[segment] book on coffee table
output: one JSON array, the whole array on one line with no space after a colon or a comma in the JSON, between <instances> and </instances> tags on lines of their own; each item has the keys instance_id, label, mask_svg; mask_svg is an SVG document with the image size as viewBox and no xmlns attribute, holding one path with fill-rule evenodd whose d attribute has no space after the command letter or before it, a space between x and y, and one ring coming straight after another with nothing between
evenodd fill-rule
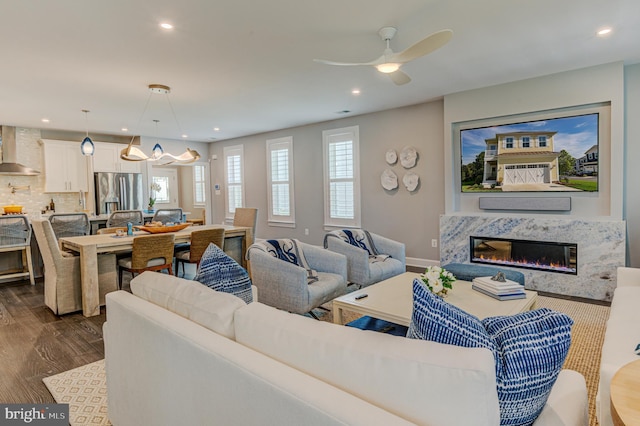
<instances>
[{"instance_id":1,"label":"book on coffee table","mask_svg":"<svg viewBox=\"0 0 640 426\"><path fill-rule=\"evenodd\" d=\"M500 294L496 294L486 289L475 284L472 284L472 289L501 301L506 300L521 299L526 298L526 294L523 290L519 292L515 292Z\"/></svg>"},{"instance_id":2,"label":"book on coffee table","mask_svg":"<svg viewBox=\"0 0 640 426\"><path fill-rule=\"evenodd\" d=\"M502 290L523 290L524 286L514 281L508 279L504 282L491 280L491 277L477 277L473 279L473 283L480 285L485 288L489 289Z\"/></svg>"}]
</instances>

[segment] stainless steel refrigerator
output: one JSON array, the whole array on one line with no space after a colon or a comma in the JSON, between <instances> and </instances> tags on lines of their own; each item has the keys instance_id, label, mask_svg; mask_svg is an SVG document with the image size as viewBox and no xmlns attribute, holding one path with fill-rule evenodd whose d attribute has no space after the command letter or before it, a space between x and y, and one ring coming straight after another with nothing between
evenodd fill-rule
<instances>
[{"instance_id":1,"label":"stainless steel refrigerator","mask_svg":"<svg viewBox=\"0 0 640 426\"><path fill-rule=\"evenodd\" d=\"M138 173L111 173L101 172L94 174L96 201L96 214L109 214L116 210L142 210L144 207L143 183L142 174Z\"/></svg>"}]
</instances>

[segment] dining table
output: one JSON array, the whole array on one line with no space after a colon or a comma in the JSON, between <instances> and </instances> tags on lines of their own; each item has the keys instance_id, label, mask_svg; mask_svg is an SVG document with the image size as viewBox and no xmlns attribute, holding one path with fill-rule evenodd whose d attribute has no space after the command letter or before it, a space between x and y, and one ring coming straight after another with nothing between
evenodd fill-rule
<instances>
[{"instance_id":1,"label":"dining table","mask_svg":"<svg viewBox=\"0 0 640 426\"><path fill-rule=\"evenodd\" d=\"M102 234L59 238L58 242L61 250L72 251L79 254L80 260L82 310L85 317L95 316L100 314L98 278L98 254L109 253L121 253L131 251L133 247L133 239L138 236L151 235L145 231L137 230L132 235ZM175 235L175 244L182 244L190 241L192 231L219 228L225 228L225 251L247 270L248 266L245 257L246 250L253 242L253 231L251 227L236 226L223 224L214 224L212 225L189 226L185 228L171 233ZM241 239L241 244L233 255L229 253L234 247L233 240ZM227 242L231 243L227 249Z\"/></svg>"}]
</instances>

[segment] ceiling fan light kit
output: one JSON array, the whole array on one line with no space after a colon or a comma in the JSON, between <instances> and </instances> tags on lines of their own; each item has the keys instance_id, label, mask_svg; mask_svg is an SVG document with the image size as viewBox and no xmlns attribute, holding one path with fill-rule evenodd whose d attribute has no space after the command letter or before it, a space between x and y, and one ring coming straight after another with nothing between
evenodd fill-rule
<instances>
[{"instance_id":1,"label":"ceiling fan light kit","mask_svg":"<svg viewBox=\"0 0 640 426\"><path fill-rule=\"evenodd\" d=\"M395 27L383 27L378 32L379 35L386 44L386 48L381 56L374 60L369 62L355 63L341 62L319 59L314 59L314 61L328 65L345 66L374 66L379 72L387 74L396 85L402 85L410 82L411 78L399 69L403 64L428 54L438 49L446 44L452 37L453 31L449 29L445 29L432 34L414 44L408 48L398 53L393 52L390 47L390 41L395 35L397 31Z\"/></svg>"}]
</instances>

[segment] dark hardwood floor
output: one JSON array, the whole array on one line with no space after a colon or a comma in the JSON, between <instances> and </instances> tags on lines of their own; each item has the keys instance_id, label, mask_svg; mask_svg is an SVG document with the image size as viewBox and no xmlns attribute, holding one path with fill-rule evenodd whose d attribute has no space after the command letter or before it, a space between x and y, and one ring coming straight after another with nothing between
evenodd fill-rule
<instances>
[{"instance_id":1,"label":"dark hardwood floor","mask_svg":"<svg viewBox=\"0 0 640 426\"><path fill-rule=\"evenodd\" d=\"M101 310L101 315L86 319L80 312L59 316L54 315L51 310L44 305L43 284L40 279L33 287L26 281L0 284L0 403L46 403L55 402L43 383L43 378L104 358L104 348L102 336L102 325L106 319L104 306Z\"/></svg>"}]
</instances>

